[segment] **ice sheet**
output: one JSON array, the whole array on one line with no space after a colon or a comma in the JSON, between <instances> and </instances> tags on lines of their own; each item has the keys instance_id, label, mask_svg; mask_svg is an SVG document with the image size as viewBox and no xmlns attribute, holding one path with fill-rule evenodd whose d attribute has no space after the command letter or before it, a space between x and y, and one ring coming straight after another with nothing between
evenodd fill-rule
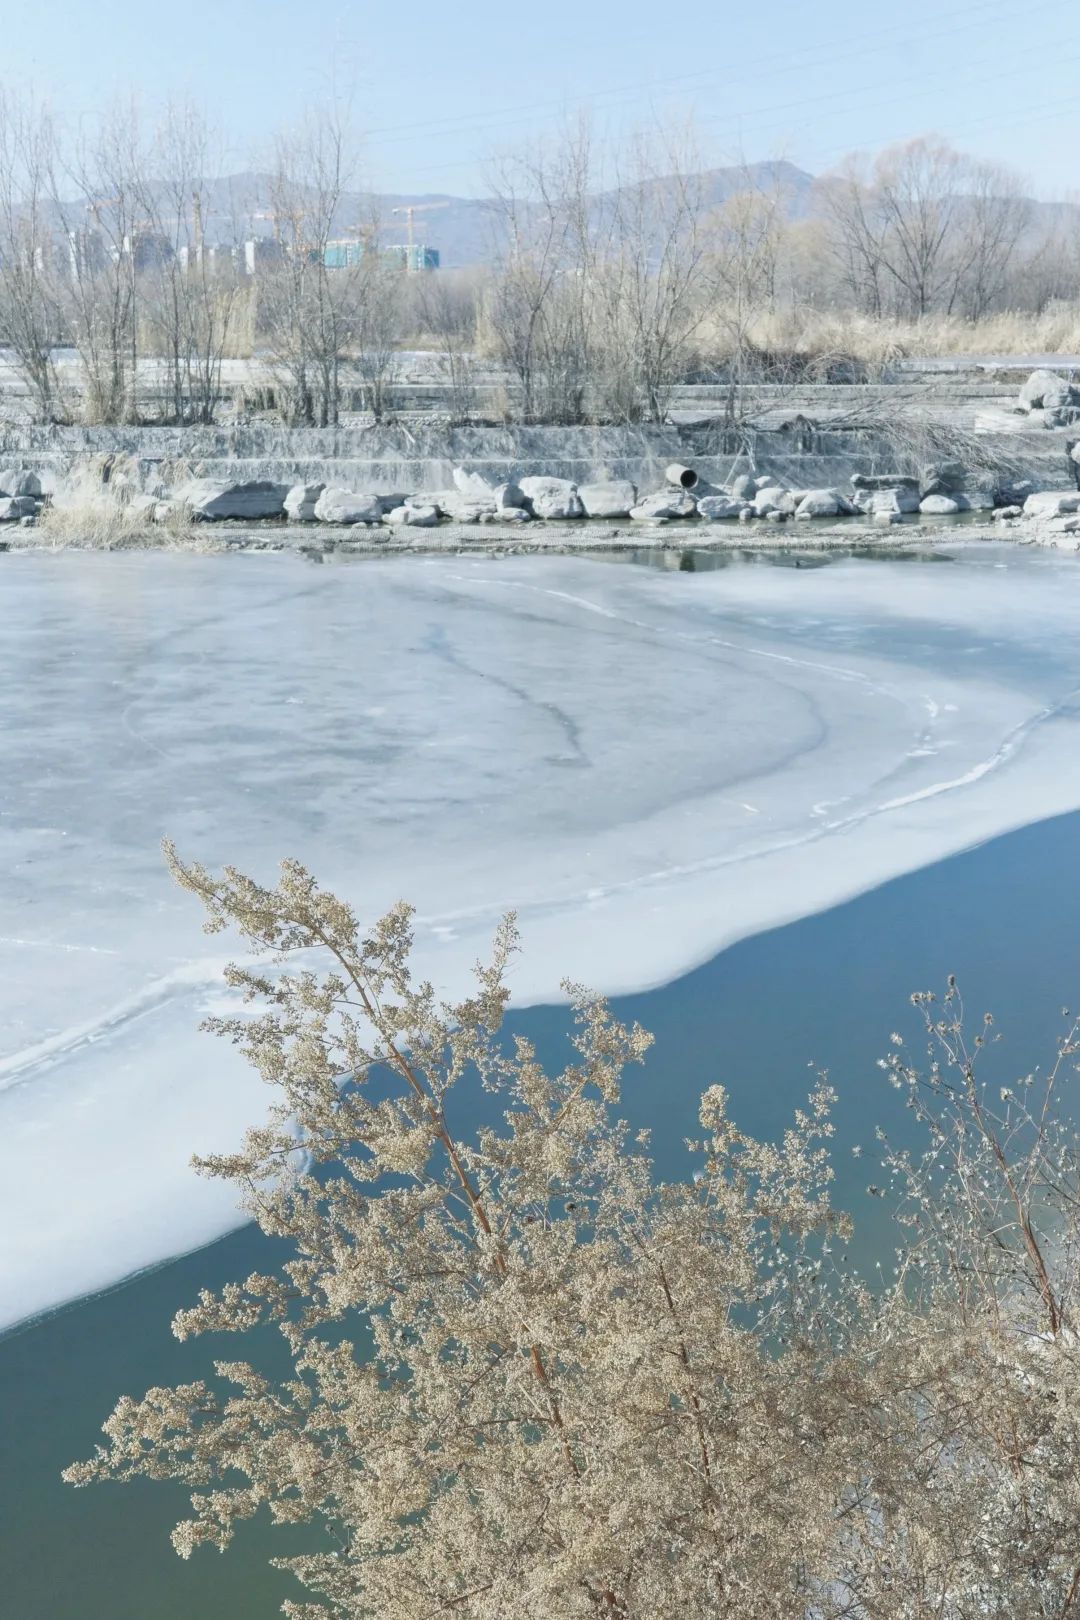
<instances>
[{"instance_id":1,"label":"ice sheet","mask_svg":"<svg viewBox=\"0 0 1080 1620\"><path fill-rule=\"evenodd\" d=\"M1080 564L1073 558L982 545L952 563L846 561L800 570L755 564L697 575L554 557L353 560L316 568L288 557L8 555L0 572L0 1121L6 1152L0 1191L0 1324L48 1307L204 1241L237 1221L227 1195L186 1168L190 1152L229 1146L267 1102L260 1083L194 1026L217 989L223 945L202 935L193 901L170 886L159 856L162 833L208 864L231 860L269 878L282 856L297 855L371 914L403 894L419 906L423 965L441 982L456 988L506 906L518 907L526 946L513 981L520 1001L551 998L566 973L612 992L663 982L746 934L835 903L887 878L1029 821L1080 805Z\"/></svg>"}]
</instances>

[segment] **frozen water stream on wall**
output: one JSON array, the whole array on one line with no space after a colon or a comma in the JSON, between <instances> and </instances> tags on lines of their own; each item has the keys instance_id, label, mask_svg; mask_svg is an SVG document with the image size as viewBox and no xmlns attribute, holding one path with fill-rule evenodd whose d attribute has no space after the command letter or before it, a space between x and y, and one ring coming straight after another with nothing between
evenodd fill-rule
<instances>
[{"instance_id":1,"label":"frozen water stream on wall","mask_svg":"<svg viewBox=\"0 0 1080 1620\"><path fill-rule=\"evenodd\" d=\"M195 1025L216 998L225 945L203 937L193 900L171 888L159 855L162 834L208 864L232 861L270 879L283 855L297 855L370 915L402 895L416 903L424 968L456 989L506 906L518 907L526 946L513 980L522 1001L551 998L566 973L613 992L665 981L748 933L825 907L872 885L1022 823L1080 806L1080 568L1074 559L981 545L946 563L846 561L806 570L747 565L695 576L556 557L359 560L316 569L286 557L9 555L0 574L0 1125L6 1152L0 1191L0 1322L10 1322L208 1239L236 1222L226 1192L189 1172L189 1153L230 1145L267 1104L262 1085Z\"/></svg>"}]
</instances>

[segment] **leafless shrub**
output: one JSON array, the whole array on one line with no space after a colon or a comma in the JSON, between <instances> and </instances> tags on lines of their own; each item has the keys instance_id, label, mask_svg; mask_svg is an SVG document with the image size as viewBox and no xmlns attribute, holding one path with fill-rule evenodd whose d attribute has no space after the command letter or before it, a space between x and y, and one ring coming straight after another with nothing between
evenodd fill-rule
<instances>
[{"instance_id":1,"label":"leafless shrub","mask_svg":"<svg viewBox=\"0 0 1080 1620\"><path fill-rule=\"evenodd\" d=\"M481 1620L535 1620L536 1616L743 1620L918 1620L924 1616L1067 1620L1080 1590L1080 1386L1076 1311L1080 1224L1076 1129L1058 1103L1076 1068L1077 1030L1070 1029L1051 1068L995 1091L982 1069L991 1021L968 1034L955 985L940 1004L918 996L930 1056L920 1065L896 1036L884 1068L924 1134L925 1152L880 1141L877 1193L895 1201L900 1244L894 1277L870 1288L845 1263L851 1225L832 1202L830 1091L823 1078L778 1143L755 1142L731 1122L723 1087L706 1090L686 1181L657 1183L644 1134L632 1139L617 1114L622 1071L645 1056L650 1037L571 984L574 1056L563 1072L548 1075L528 1041L500 1038L515 931L508 919L471 996L450 1007L410 975L411 912L398 905L370 930L294 862L270 890L231 868L218 878L169 854L175 875L205 903L212 931L229 925L279 968L230 967L227 979L258 1011L209 1023L242 1050L280 1099L237 1152L196 1161L203 1173L232 1181L261 1228L293 1246L283 1270L206 1292L173 1323L179 1338L278 1325L292 1364L283 1381L242 1360L217 1361L212 1377L119 1402L95 1458L67 1469L67 1480L170 1478L189 1488L194 1515L173 1533L180 1555L227 1544L255 1513L324 1530L310 1553L282 1560L316 1601L284 1606L294 1620L422 1620L450 1612ZM488 1096L487 1121L474 1136L454 1126L462 1086Z\"/></svg>"}]
</instances>

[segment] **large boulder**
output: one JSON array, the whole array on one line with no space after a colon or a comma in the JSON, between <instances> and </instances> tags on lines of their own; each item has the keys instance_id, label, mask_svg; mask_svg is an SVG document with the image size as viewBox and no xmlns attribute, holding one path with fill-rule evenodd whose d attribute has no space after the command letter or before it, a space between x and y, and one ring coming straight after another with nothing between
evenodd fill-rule
<instances>
[{"instance_id":1,"label":"large boulder","mask_svg":"<svg viewBox=\"0 0 1080 1620\"><path fill-rule=\"evenodd\" d=\"M577 519L585 514L576 484L568 480L552 477L533 476L520 480L520 487L536 517L554 520Z\"/></svg>"},{"instance_id":2,"label":"large boulder","mask_svg":"<svg viewBox=\"0 0 1080 1620\"><path fill-rule=\"evenodd\" d=\"M634 484L623 479L582 485L577 492L587 518L626 518L637 503L637 490Z\"/></svg>"},{"instance_id":3,"label":"large boulder","mask_svg":"<svg viewBox=\"0 0 1080 1620\"><path fill-rule=\"evenodd\" d=\"M318 522L345 525L363 524L368 525L378 524L382 516L382 510L378 495L371 493L356 493L339 487L329 486L323 490L315 505L315 517Z\"/></svg>"},{"instance_id":4,"label":"large boulder","mask_svg":"<svg viewBox=\"0 0 1080 1620\"><path fill-rule=\"evenodd\" d=\"M941 493L926 495L921 501L919 507L919 512L924 515L931 516L949 516L958 514L961 510L959 502L951 496Z\"/></svg>"},{"instance_id":5,"label":"large boulder","mask_svg":"<svg viewBox=\"0 0 1080 1620\"><path fill-rule=\"evenodd\" d=\"M38 504L31 496L17 496L15 497L0 497L0 523L15 522L25 517L31 517L35 515Z\"/></svg>"},{"instance_id":6,"label":"large boulder","mask_svg":"<svg viewBox=\"0 0 1080 1620\"><path fill-rule=\"evenodd\" d=\"M439 521L439 513L435 506L402 505L391 510L387 515L387 522L392 525L429 528L437 525Z\"/></svg>"},{"instance_id":7,"label":"large boulder","mask_svg":"<svg viewBox=\"0 0 1080 1620\"><path fill-rule=\"evenodd\" d=\"M1048 518L1080 511L1080 491L1041 491L1029 495L1023 504L1024 517Z\"/></svg>"},{"instance_id":8,"label":"large boulder","mask_svg":"<svg viewBox=\"0 0 1080 1620\"><path fill-rule=\"evenodd\" d=\"M0 495L11 497L33 497L38 500L42 494L41 482L37 475L28 469L7 468L0 472Z\"/></svg>"},{"instance_id":9,"label":"large boulder","mask_svg":"<svg viewBox=\"0 0 1080 1620\"><path fill-rule=\"evenodd\" d=\"M919 481L919 491L922 498L936 496L951 496L964 489L967 474L964 465L957 461L944 461L931 464L921 469Z\"/></svg>"},{"instance_id":10,"label":"large boulder","mask_svg":"<svg viewBox=\"0 0 1080 1620\"><path fill-rule=\"evenodd\" d=\"M1045 368L1039 368L1032 372L1019 391L1018 401L1020 408L1028 412L1039 410L1057 411L1073 402L1074 390L1061 374Z\"/></svg>"},{"instance_id":11,"label":"large boulder","mask_svg":"<svg viewBox=\"0 0 1080 1620\"><path fill-rule=\"evenodd\" d=\"M755 514L759 517L764 517L776 511L782 515L793 515L797 504L792 492L774 484L763 487L754 495L752 503Z\"/></svg>"},{"instance_id":12,"label":"large boulder","mask_svg":"<svg viewBox=\"0 0 1080 1620\"><path fill-rule=\"evenodd\" d=\"M413 506L434 505L440 513L457 523L470 524L493 521L496 515L494 493L489 490L486 496L475 496L453 489L409 499L406 504Z\"/></svg>"},{"instance_id":13,"label":"large boulder","mask_svg":"<svg viewBox=\"0 0 1080 1620\"><path fill-rule=\"evenodd\" d=\"M795 518L804 519L820 517L834 517L851 513L853 509L851 503L834 488L807 490L796 505Z\"/></svg>"},{"instance_id":14,"label":"large boulder","mask_svg":"<svg viewBox=\"0 0 1080 1620\"><path fill-rule=\"evenodd\" d=\"M285 499L290 486L266 480L256 480L233 483L210 480L200 480L187 485L181 492L182 499L195 519L209 521L239 519L254 520L283 516Z\"/></svg>"},{"instance_id":15,"label":"large boulder","mask_svg":"<svg viewBox=\"0 0 1080 1620\"><path fill-rule=\"evenodd\" d=\"M697 509L697 503L691 494L676 487L670 487L648 497L632 508L629 515L633 521L665 521L682 519L692 516Z\"/></svg>"},{"instance_id":16,"label":"large boulder","mask_svg":"<svg viewBox=\"0 0 1080 1620\"><path fill-rule=\"evenodd\" d=\"M526 497L520 486L515 483L507 482L497 486L492 493L496 510L501 513L511 510L523 510L526 505Z\"/></svg>"},{"instance_id":17,"label":"large boulder","mask_svg":"<svg viewBox=\"0 0 1080 1620\"><path fill-rule=\"evenodd\" d=\"M292 487L286 495L284 503L285 512L289 521L297 523L310 523L316 521L316 506L326 487L324 482L299 484Z\"/></svg>"},{"instance_id":18,"label":"large boulder","mask_svg":"<svg viewBox=\"0 0 1080 1620\"><path fill-rule=\"evenodd\" d=\"M737 519L744 508L744 502L733 496L721 494L704 496L697 500L698 515L706 521Z\"/></svg>"},{"instance_id":19,"label":"large boulder","mask_svg":"<svg viewBox=\"0 0 1080 1620\"><path fill-rule=\"evenodd\" d=\"M992 511L996 504L996 493L988 488L973 488L962 492L958 492L954 497L961 511Z\"/></svg>"},{"instance_id":20,"label":"large boulder","mask_svg":"<svg viewBox=\"0 0 1080 1620\"><path fill-rule=\"evenodd\" d=\"M996 507L1023 506L1028 497L1036 491L1034 482L1029 479L1012 479L999 484L994 492L994 501Z\"/></svg>"},{"instance_id":21,"label":"large boulder","mask_svg":"<svg viewBox=\"0 0 1080 1620\"><path fill-rule=\"evenodd\" d=\"M873 516L886 512L902 514L918 512L920 500L917 480L906 480L901 484L883 485L874 487L856 486L853 493L853 504L858 512Z\"/></svg>"}]
</instances>

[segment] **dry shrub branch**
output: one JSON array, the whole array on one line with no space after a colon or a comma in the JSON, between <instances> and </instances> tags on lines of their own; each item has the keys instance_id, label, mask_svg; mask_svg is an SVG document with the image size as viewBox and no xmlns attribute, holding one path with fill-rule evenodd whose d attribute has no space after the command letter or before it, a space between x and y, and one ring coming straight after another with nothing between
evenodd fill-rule
<instances>
[{"instance_id":1,"label":"dry shrub branch","mask_svg":"<svg viewBox=\"0 0 1080 1620\"><path fill-rule=\"evenodd\" d=\"M733 1124L722 1087L706 1089L684 1181L658 1181L645 1135L632 1136L617 1115L622 1072L645 1057L650 1037L572 984L573 1060L549 1074L529 1042L502 1033L516 929L507 919L469 997L449 1007L411 973L411 911L401 904L364 932L351 909L291 861L271 889L230 868L218 877L168 851L174 875L206 906L211 931L231 927L266 964L227 972L247 1009L209 1023L259 1070L275 1101L236 1153L196 1161L204 1174L233 1181L260 1227L292 1246L280 1273L250 1276L178 1313L179 1337L277 1324L288 1346L292 1375L275 1381L244 1359L217 1362L203 1381L120 1400L95 1457L66 1471L70 1482L145 1477L184 1481L194 1510L173 1536L180 1555L227 1544L254 1514L314 1527L311 1553L286 1560L308 1597L284 1607L294 1619L384 1620L738 1617L1065 1620L1080 1589L1080 1385L1075 1327L1078 1237L1076 1134L1059 1105L1075 1067L1075 1030L1062 1043L1054 1065L998 1092L982 1078L990 1023L968 1035L957 990L914 998L925 1019L926 1055L916 1060L897 1037L884 1067L923 1136L918 1151L879 1142L883 1193L896 1203L899 1243L895 1278L871 1289L844 1264L850 1225L832 1201L830 1086L821 1078L779 1142L756 1141ZM459 1129L471 1093L487 1096L480 1129Z\"/></svg>"}]
</instances>

